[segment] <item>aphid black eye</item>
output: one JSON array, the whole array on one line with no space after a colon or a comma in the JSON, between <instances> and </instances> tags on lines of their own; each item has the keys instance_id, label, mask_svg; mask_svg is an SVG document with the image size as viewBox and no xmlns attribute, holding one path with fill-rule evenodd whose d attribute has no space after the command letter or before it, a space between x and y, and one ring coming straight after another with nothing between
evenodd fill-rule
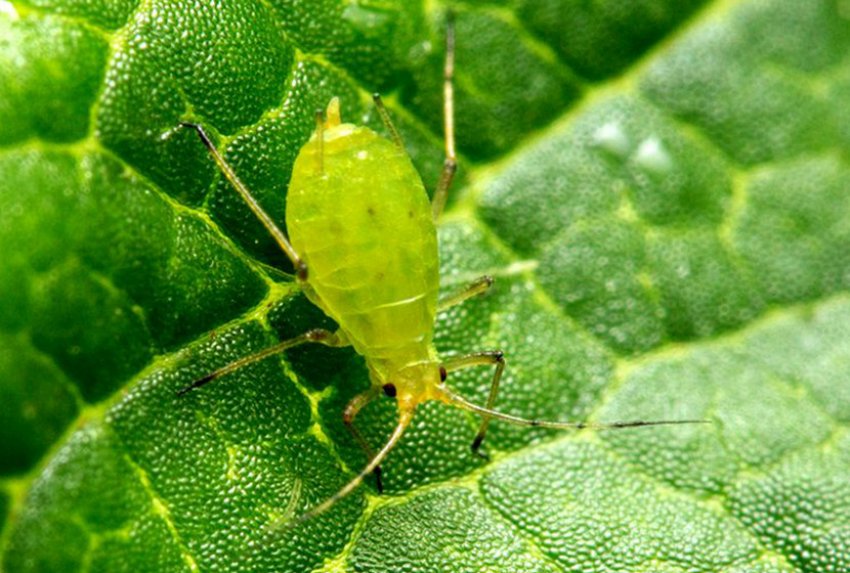
<instances>
[{"instance_id":1,"label":"aphid black eye","mask_svg":"<svg viewBox=\"0 0 850 573\"><path fill-rule=\"evenodd\" d=\"M447 377L447 372L445 368L441 366L439 370L441 382L445 381Z\"/></svg>"},{"instance_id":2,"label":"aphid black eye","mask_svg":"<svg viewBox=\"0 0 850 573\"><path fill-rule=\"evenodd\" d=\"M388 383L383 386L383 390L385 394L386 395L390 397L395 397L396 395L396 389L395 385L391 383Z\"/></svg>"}]
</instances>

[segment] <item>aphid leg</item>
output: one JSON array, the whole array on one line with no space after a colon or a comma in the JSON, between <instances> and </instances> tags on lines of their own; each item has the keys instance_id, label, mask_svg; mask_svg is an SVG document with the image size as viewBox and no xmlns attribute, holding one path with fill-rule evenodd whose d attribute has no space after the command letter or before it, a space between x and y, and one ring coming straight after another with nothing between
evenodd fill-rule
<instances>
[{"instance_id":1,"label":"aphid leg","mask_svg":"<svg viewBox=\"0 0 850 573\"><path fill-rule=\"evenodd\" d=\"M272 525L272 530L289 529L315 517L329 509L337 502L349 494L361 484L365 477L372 473L382 462L399 441L411 421L414 411L402 409L399 413L399 421L391 436L382 448L360 472L332 496L303 514L295 520Z\"/></svg>"},{"instance_id":2,"label":"aphid leg","mask_svg":"<svg viewBox=\"0 0 850 573\"><path fill-rule=\"evenodd\" d=\"M448 12L446 23L446 54L444 64L444 85L443 83L445 156L444 164L435 191L432 201L432 212L434 220L438 220L445 206L448 194L457 169L457 162L455 146L454 123L454 92L453 87L455 42L454 13Z\"/></svg>"},{"instance_id":3,"label":"aphid leg","mask_svg":"<svg viewBox=\"0 0 850 573\"><path fill-rule=\"evenodd\" d=\"M299 501L301 497L302 484L302 480L296 477L294 481L289 500L283 512L284 519L291 519L294 515Z\"/></svg>"},{"instance_id":4,"label":"aphid leg","mask_svg":"<svg viewBox=\"0 0 850 573\"><path fill-rule=\"evenodd\" d=\"M293 264L299 279L303 280L307 279L307 269L306 265L296 252L284 234L277 226L268 214L263 209L238 177L235 172L215 146L204 129L200 124L185 122L180 122L181 127L194 129L214 160L221 172L241 196L251 210L266 228Z\"/></svg>"},{"instance_id":5,"label":"aphid leg","mask_svg":"<svg viewBox=\"0 0 850 573\"><path fill-rule=\"evenodd\" d=\"M375 387L371 387L370 389L357 395L348 402L343 414L343 420L347 428L366 455L369 460L374 459L374 454L372 449L361 433L354 424L356 417L360 410L377 397L382 392L381 388ZM382 476L380 465L377 465L374 470L377 488L379 492L383 492Z\"/></svg>"},{"instance_id":6,"label":"aphid leg","mask_svg":"<svg viewBox=\"0 0 850 573\"><path fill-rule=\"evenodd\" d=\"M486 406L486 411L492 411L498 392L502 375L506 364L502 351L484 351L454 358L442 365L447 373L455 370L484 365L496 365ZM492 415L482 412L477 412L483 417L477 433L471 445L472 452L485 457L487 456L480 453L480 448L486 434Z\"/></svg>"},{"instance_id":7,"label":"aphid leg","mask_svg":"<svg viewBox=\"0 0 850 573\"><path fill-rule=\"evenodd\" d=\"M391 138L397 147L403 150L405 149L403 141L388 112L379 93L373 93L373 100L379 115L385 127L388 131Z\"/></svg>"},{"instance_id":8,"label":"aphid leg","mask_svg":"<svg viewBox=\"0 0 850 573\"><path fill-rule=\"evenodd\" d=\"M466 286L463 290L439 301L437 310L441 311L459 304L477 295L486 293L490 288L495 280L490 275L484 275Z\"/></svg>"},{"instance_id":9,"label":"aphid leg","mask_svg":"<svg viewBox=\"0 0 850 573\"><path fill-rule=\"evenodd\" d=\"M183 387L177 391L177 395L183 395L214 380L251 364L299 345L307 343L318 343L334 347L347 345L337 334L323 329L313 329L299 336L284 341L246 357L241 358Z\"/></svg>"}]
</instances>

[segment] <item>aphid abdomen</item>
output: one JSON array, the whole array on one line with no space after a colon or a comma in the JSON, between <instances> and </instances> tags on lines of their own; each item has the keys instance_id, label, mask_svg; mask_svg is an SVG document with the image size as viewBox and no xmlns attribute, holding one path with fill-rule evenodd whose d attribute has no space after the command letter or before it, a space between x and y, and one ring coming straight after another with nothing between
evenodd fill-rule
<instances>
[{"instance_id":1,"label":"aphid abdomen","mask_svg":"<svg viewBox=\"0 0 850 573\"><path fill-rule=\"evenodd\" d=\"M343 124L325 129L321 161L318 155L319 146L315 137L303 147L295 162L287 198L287 225L291 242L308 266L308 294L346 333L357 351L367 357L392 359L396 355L410 359L425 358L430 347L439 284L436 234L429 202L420 178L404 151L367 128Z\"/></svg>"}]
</instances>

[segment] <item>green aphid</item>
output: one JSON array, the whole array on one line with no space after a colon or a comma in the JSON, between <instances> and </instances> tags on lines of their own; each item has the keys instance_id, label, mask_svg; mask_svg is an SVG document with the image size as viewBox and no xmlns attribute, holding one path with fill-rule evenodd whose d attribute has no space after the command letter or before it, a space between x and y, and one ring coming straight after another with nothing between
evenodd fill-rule
<instances>
[{"instance_id":1,"label":"green aphid","mask_svg":"<svg viewBox=\"0 0 850 573\"><path fill-rule=\"evenodd\" d=\"M291 526L321 513L359 486L365 477L374 471L380 488L380 464L404 434L418 405L434 399L480 415L482 420L471 447L478 452L491 418L522 425L561 429L590 428L616 428L701 422L692 420L656 421L634 421L606 424L533 420L504 414L493 409L505 363L502 351L482 351L441 361L432 342L436 312L487 291L494 281L485 275L460 292L439 302L439 266L436 226L457 166L454 145L453 104L453 26L448 22L445 68L444 105L446 160L431 202L379 96L374 101L392 141L365 127L341 122L338 99L331 100L325 118L317 111L317 129L296 157L288 190L286 219L289 239L266 214L208 138L201 125L183 123L196 130L222 172L275 239L296 268L296 278L308 298L339 325L338 332L316 329L232 363L181 389L182 394L244 366L309 341L335 347L351 346L364 358L370 372L371 388L351 399L343 414L345 423L371 461L334 495L285 525ZM398 423L388 441L374 454L354 424L358 411L382 394L395 398L398 408ZM452 371L483 365L496 366L486 406L475 405L451 390L445 381Z\"/></svg>"}]
</instances>

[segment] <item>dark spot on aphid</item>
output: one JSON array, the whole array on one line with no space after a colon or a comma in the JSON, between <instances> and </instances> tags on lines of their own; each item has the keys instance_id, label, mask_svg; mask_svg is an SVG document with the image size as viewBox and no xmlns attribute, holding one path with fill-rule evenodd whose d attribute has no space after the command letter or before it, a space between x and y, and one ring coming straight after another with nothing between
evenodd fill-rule
<instances>
[{"instance_id":1,"label":"dark spot on aphid","mask_svg":"<svg viewBox=\"0 0 850 573\"><path fill-rule=\"evenodd\" d=\"M396 389L395 385L391 383L388 383L383 386L383 390L386 396L391 397L395 397L397 392Z\"/></svg>"},{"instance_id":2,"label":"dark spot on aphid","mask_svg":"<svg viewBox=\"0 0 850 573\"><path fill-rule=\"evenodd\" d=\"M440 366L439 372L441 381L444 382L447 378L447 372L445 368L446 367Z\"/></svg>"},{"instance_id":3,"label":"dark spot on aphid","mask_svg":"<svg viewBox=\"0 0 850 573\"><path fill-rule=\"evenodd\" d=\"M408 213L408 217L412 219L414 216L414 212L411 210L409 210Z\"/></svg>"},{"instance_id":4,"label":"dark spot on aphid","mask_svg":"<svg viewBox=\"0 0 850 573\"><path fill-rule=\"evenodd\" d=\"M374 217L376 213L375 209L373 207L369 206L368 208L367 206L367 212L370 216Z\"/></svg>"}]
</instances>

